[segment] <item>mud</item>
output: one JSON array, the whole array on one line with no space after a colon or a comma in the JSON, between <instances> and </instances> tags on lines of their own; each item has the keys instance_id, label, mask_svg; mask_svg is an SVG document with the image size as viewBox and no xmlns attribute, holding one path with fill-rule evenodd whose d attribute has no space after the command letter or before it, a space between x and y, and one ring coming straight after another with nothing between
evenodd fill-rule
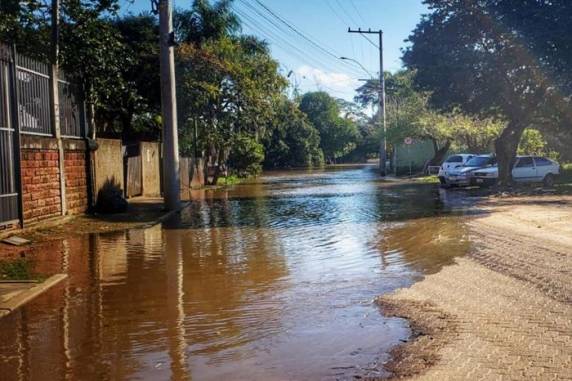
<instances>
[{"instance_id":1,"label":"mud","mask_svg":"<svg viewBox=\"0 0 572 381\"><path fill-rule=\"evenodd\" d=\"M570 299L572 279L572 248L570 237L572 214L572 196L545 196L543 197L490 198L478 206L487 212L476 216L468 222L472 245L469 255L408 288L378 298L378 302L385 314L408 318L414 333L412 340L392 350L392 360L385 365L395 378L440 380L445 379L567 379L572 365L572 304Z\"/></svg>"}]
</instances>

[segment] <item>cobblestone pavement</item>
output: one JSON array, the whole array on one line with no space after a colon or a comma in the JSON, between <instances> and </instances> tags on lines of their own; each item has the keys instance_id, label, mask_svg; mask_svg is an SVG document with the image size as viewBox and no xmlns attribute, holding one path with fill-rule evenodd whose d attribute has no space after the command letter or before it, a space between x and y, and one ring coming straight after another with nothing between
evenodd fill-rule
<instances>
[{"instance_id":1,"label":"cobblestone pavement","mask_svg":"<svg viewBox=\"0 0 572 381\"><path fill-rule=\"evenodd\" d=\"M502 210L487 217L474 219L469 224L473 243L478 241L468 257L457 259L456 263L406 289L399 290L396 294L380 298L379 302L389 315L402 316L411 320L413 330L420 336L395 351L394 360L387 366L399 377L409 377L422 380L572 380L572 249L566 236L559 244L555 237L559 230L551 229L550 239L544 239L540 230L525 231L521 220L519 230L511 229L510 219L516 224L516 216ZM546 223L552 208L547 206ZM526 207L522 206L521 212L526 214ZM567 221L572 224L572 212Z\"/></svg>"}]
</instances>

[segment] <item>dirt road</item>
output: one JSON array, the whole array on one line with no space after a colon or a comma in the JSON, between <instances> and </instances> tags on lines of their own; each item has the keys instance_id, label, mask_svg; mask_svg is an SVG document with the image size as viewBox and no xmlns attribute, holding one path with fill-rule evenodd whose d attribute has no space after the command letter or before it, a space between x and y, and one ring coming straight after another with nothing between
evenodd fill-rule
<instances>
[{"instance_id":1,"label":"dirt road","mask_svg":"<svg viewBox=\"0 0 572 381\"><path fill-rule=\"evenodd\" d=\"M483 207L484 213L473 218L468 222L473 244L469 255L409 288L379 299L379 303L387 314L409 318L417 338L394 351L394 360L386 366L398 377L435 380L454 379L484 379L531 380L572 379L572 196L546 196L539 198L503 198L490 200Z\"/></svg>"}]
</instances>

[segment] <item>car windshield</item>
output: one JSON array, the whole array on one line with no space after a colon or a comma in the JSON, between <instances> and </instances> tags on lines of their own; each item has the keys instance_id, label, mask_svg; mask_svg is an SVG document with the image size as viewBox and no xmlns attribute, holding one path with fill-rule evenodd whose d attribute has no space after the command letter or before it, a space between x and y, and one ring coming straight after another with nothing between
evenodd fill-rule
<instances>
[{"instance_id":1,"label":"car windshield","mask_svg":"<svg viewBox=\"0 0 572 381\"><path fill-rule=\"evenodd\" d=\"M470 167L480 167L490 165L495 163L495 161L493 157L483 156L478 156L470 159L465 165L465 166Z\"/></svg>"},{"instance_id":2,"label":"car windshield","mask_svg":"<svg viewBox=\"0 0 572 381\"><path fill-rule=\"evenodd\" d=\"M462 163L463 161L463 157L461 156L450 156L446 161L446 163Z\"/></svg>"}]
</instances>

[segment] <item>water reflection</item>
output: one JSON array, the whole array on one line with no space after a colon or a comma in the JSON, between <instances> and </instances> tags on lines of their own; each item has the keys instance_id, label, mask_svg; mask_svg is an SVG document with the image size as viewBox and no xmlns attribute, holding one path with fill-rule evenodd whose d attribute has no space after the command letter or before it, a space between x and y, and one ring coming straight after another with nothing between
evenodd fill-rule
<instances>
[{"instance_id":1,"label":"water reflection","mask_svg":"<svg viewBox=\"0 0 572 381\"><path fill-rule=\"evenodd\" d=\"M380 182L374 171L364 168L317 172L275 173L254 184L242 185L226 191L200 192L197 200L179 216L153 228L64 240L30 254L45 272L69 272L68 281L0 321L0 379L12 380L191 379L273 380L349 377L356 375L385 375L379 366L389 349L409 334L403 320L383 318L370 302L376 296L410 284L424 274L438 270L467 248L459 218L451 215L458 208L445 202L436 187L429 185L393 185Z\"/></svg>"}]
</instances>

